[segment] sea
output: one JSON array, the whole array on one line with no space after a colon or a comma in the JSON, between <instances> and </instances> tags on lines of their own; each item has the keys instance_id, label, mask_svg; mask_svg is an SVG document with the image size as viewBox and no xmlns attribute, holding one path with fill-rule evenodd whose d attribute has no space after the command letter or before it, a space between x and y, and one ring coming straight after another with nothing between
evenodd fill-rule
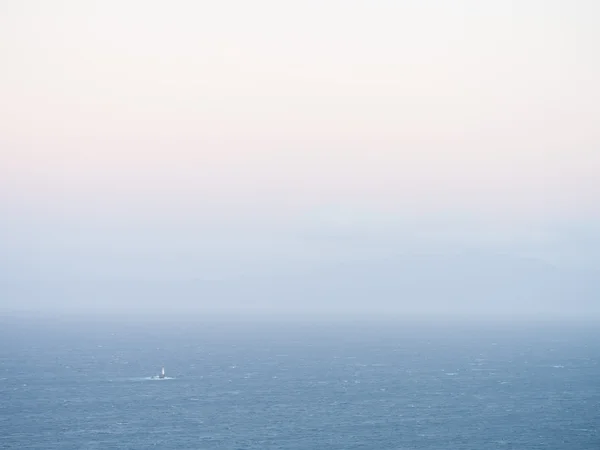
<instances>
[{"instance_id":1,"label":"sea","mask_svg":"<svg viewBox=\"0 0 600 450\"><path fill-rule=\"evenodd\" d=\"M0 318L0 448L5 449L341 449L444 449L600 450L600 325L586 322L380 319L317 320L255 319L197 319L78 318L18 317ZM166 379L155 379L164 365Z\"/></svg>"}]
</instances>

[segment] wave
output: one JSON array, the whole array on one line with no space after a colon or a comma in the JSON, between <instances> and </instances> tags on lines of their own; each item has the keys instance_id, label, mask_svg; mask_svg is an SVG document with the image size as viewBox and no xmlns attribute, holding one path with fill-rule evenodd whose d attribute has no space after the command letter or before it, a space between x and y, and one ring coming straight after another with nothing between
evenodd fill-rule
<instances>
[{"instance_id":1,"label":"wave","mask_svg":"<svg viewBox=\"0 0 600 450\"><path fill-rule=\"evenodd\" d=\"M153 381L159 381L174 380L177 378L173 377L168 377L160 378L157 376L148 376L144 377L130 377L118 379L113 379L109 381L121 381L132 382Z\"/></svg>"}]
</instances>

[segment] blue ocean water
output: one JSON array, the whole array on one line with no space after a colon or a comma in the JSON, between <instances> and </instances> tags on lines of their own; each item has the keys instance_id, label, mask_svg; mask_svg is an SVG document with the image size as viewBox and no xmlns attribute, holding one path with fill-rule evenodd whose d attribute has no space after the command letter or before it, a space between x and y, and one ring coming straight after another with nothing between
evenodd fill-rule
<instances>
[{"instance_id":1,"label":"blue ocean water","mask_svg":"<svg viewBox=\"0 0 600 450\"><path fill-rule=\"evenodd\" d=\"M376 449L587 449L600 450L600 327L582 324L498 324L382 322L260 323L161 322L91 322L3 319L0 330L0 448L13 449ZM152 380L164 364L169 379Z\"/></svg>"}]
</instances>

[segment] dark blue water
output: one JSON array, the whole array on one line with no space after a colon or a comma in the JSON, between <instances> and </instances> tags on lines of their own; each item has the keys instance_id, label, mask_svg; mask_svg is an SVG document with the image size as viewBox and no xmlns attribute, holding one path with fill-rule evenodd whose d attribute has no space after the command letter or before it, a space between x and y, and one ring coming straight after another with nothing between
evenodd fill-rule
<instances>
[{"instance_id":1,"label":"dark blue water","mask_svg":"<svg viewBox=\"0 0 600 450\"><path fill-rule=\"evenodd\" d=\"M184 323L160 324L123 322L86 323L3 319L0 335L0 448L31 449L324 449L600 449L600 331L590 325L529 324L495 325L412 323L228 324ZM163 364L170 379L159 381L151 379Z\"/></svg>"}]
</instances>

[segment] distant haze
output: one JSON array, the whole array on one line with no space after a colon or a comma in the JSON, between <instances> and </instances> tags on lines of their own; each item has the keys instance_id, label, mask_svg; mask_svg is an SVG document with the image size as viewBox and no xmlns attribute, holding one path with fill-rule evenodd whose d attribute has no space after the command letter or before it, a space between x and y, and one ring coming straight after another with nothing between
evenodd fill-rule
<instances>
[{"instance_id":1,"label":"distant haze","mask_svg":"<svg viewBox=\"0 0 600 450\"><path fill-rule=\"evenodd\" d=\"M592 0L320 1L150 1L11 0L0 3L0 311L139 311L300 313L550 314L587 316L600 313L600 5Z\"/></svg>"}]
</instances>

